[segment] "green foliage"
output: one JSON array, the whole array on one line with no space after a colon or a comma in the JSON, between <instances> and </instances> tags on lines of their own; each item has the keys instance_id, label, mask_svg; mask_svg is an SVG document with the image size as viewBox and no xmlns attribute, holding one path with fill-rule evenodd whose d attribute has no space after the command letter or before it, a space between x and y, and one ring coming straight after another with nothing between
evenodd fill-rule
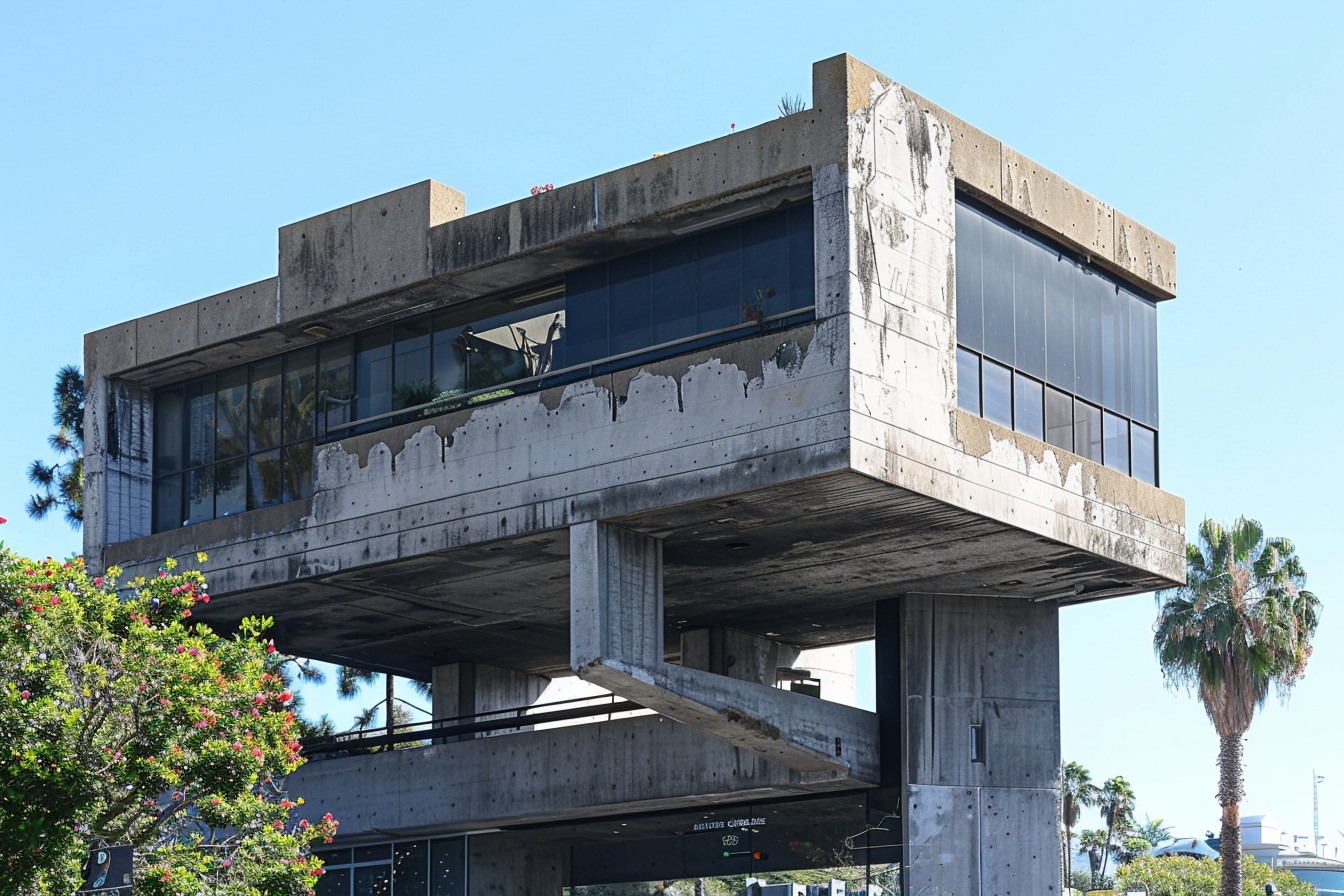
<instances>
[{"instance_id":1,"label":"green foliage","mask_svg":"<svg viewBox=\"0 0 1344 896\"><path fill-rule=\"evenodd\" d=\"M118 591L115 566L103 578L89 575L80 561L23 560L0 545L0 892L30 896L73 892L82 855L97 840L135 846L135 886L138 896L196 896L208 879L212 892L229 896L296 896L308 893L321 872L308 847L335 832L330 816L317 824L290 820L298 802L287 799L277 782L301 763L291 694L279 669L283 659L264 637L270 618L245 618L236 637L226 638L190 620L195 604L209 601L207 581L199 571L175 572L171 558L153 579L136 579Z\"/></svg>"},{"instance_id":2,"label":"green foliage","mask_svg":"<svg viewBox=\"0 0 1344 896\"><path fill-rule=\"evenodd\" d=\"M82 526L83 504L83 457L85 388L81 370L68 364L58 372L53 394L53 422L57 429L48 439L48 444L58 457L57 462L50 464L35 459L29 466L28 479L39 490L29 498L26 509L31 518L42 520L52 509L63 509L67 521L74 529Z\"/></svg>"},{"instance_id":3,"label":"green foliage","mask_svg":"<svg viewBox=\"0 0 1344 896\"><path fill-rule=\"evenodd\" d=\"M1221 861L1177 856L1142 856L1118 869L1115 882L1117 892L1145 891L1152 896L1219 896L1221 880ZM1268 865L1246 857L1243 866L1243 896L1263 896L1266 884L1272 881L1283 896L1315 896L1317 890L1313 885L1298 880L1286 871L1273 872Z\"/></svg>"}]
</instances>

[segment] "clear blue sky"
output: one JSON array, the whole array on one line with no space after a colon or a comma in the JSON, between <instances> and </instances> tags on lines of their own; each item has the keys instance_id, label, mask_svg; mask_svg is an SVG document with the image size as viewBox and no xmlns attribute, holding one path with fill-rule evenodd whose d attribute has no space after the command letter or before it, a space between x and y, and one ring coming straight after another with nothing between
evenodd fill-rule
<instances>
[{"instance_id":1,"label":"clear blue sky","mask_svg":"<svg viewBox=\"0 0 1344 896\"><path fill-rule=\"evenodd\" d=\"M275 274L277 226L430 177L465 191L470 212L513 200L541 182L566 183L772 118L782 93L809 95L811 62L847 51L1006 142L1177 243L1181 296L1160 310L1163 486L1187 498L1189 522L1246 513L1295 540L1326 610L1309 673L1287 707L1272 704L1249 731L1247 813L1272 812L1293 832L1311 832L1310 770L1322 772L1322 831L1344 848L1344 564L1340 522L1344 311L1339 286L1344 3L1071 3L769 4L269 3L0 3L0 402L0 512L5 543L29 555L73 553L79 540L60 520L35 525L24 517L26 463L46 455L51 383L58 366L81 359L82 333ZM1146 595L1066 610L1062 622L1064 757L1085 763L1098 779L1122 773L1136 786L1139 813L1165 817L1187 836L1217 825L1215 737L1196 701L1164 692L1150 649L1153 601Z\"/></svg>"}]
</instances>

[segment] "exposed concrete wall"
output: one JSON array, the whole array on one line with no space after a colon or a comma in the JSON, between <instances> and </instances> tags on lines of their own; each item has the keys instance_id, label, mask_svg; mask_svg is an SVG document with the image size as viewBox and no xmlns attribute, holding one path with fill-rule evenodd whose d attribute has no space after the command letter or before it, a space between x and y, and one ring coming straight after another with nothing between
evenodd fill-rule
<instances>
[{"instance_id":1,"label":"exposed concrete wall","mask_svg":"<svg viewBox=\"0 0 1344 896\"><path fill-rule=\"evenodd\" d=\"M909 893L933 886L934 891L963 894L1042 894L1058 892L1060 869L1057 774L1060 761L1059 731L1058 610L1052 603L906 594L895 613L879 614L879 708L900 718L900 775L906 801L904 842L908 844L903 888ZM977 761L972 752L973 725L981 728L983 752Z\"/></svg>"},{"instance_id":2,"label":"exposed concrete wall","mask_svg":"<svg viewBox=\"0 0 1344 896\"><path fill-rule=\"evenodd\" d=\"M954 219L958 138L982 147L983 134L962 132L912 93L877 74L851 66L848 77L867 80L867 101L859 105L861 83L850 84L848 92L853 108L848 120L851 166L845 174L851 226L848 291L851 365L853 468L873 477L1179 582L1184 574L1184 504L1180 499L1030 438L1003 429L957 409ZM1095 221L1099 202L1074 191L1068 201L1036 206L1033 223L1054 235L1073 230L1072 242L1109 250L1111 230ZM969 166L980 157L968 148Z\"/></svg>"},{"instance_id":3,"label":"exposed concrete wall","mask_svg":"<svg viewBox=\"0 0 1344 896\"><path fill-rule=\"evenodd\" d=\"M567 873L568 850L554 845L540 845L526 834L500 833L472 836L468 838L467 896L561 896Z\"/></svg>"},{"instance_id":4,"label":"exposed concrete wall","mask_svg":"<svg viewBox=\"0 0 1344 896\"><path fill-rule=\"evenodd\" d=\"M498 737L311 762L287 777L287 789L306 798L302 812L313 821L329 811L341 820L341 837L351 841L387 834L410 836L584 818L600 812L613 814L689 807L856 787L855 781L808 781L805 775L759 757L694 728L655 716L642 716L599 723L551 728Z\"/></svg>"},{"instance_id":5,"label":"exposed concrete wall","mask_svg":"<svg viewBox=\"0 0 1344 896\"><path fill-rule=\"evenodd\" d=\"M683 632L681 636L681 665L687 667L771 687L776 685L778 668L795 666L800 652L798 648L747 633L721 627L712 627Z\"/></svg>"},{"instance_id":6,"label":"exposed concrete wall","mask_svg":"<svg viewBox=\"0 0 1344 896\"><path fill-rule=\"evenodd\" d=\"M537 702L551 681L546 677L478 663L453 663L433 668L432 689L432 717L437 720L489 714L530 705Z\"/></svg>"},{"instance_id":7,"label":"exposed concrete wall","mask_svg":"<svg viewBox=\"0 0 1344 896\"><path fill-rule=\"evenodd\" d=\"M593 522L571 526L571 665L580 677L741 748L804 773L806 781L845 780L876 784L878 779L877 719L874 714L767 686L663 662L662 551L658 540L606 524Z\"/></svg>"}]
</instances>

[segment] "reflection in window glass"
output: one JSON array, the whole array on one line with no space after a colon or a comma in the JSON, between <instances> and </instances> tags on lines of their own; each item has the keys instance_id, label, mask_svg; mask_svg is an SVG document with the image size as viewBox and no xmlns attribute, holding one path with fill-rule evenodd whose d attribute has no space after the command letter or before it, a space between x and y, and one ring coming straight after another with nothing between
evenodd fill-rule
<instances>
[{"instance_id":1,"label":"reflection in window glass","mask_svg":"<svg viewBox=\"0 0 1344 896\"><path fill-rule=\"evenodd\" d=\"M186 475L186 504L185 522L189 524L213 518L215 514L214 493L214 466L207 466L190 471Z\"/></svg>"},{"instance_id":2,"label":"reflection in window glass","mask_svg":"<svg viewBox=\"0 0 1344 896\"><path fill-rule=\"evenodd\" d=\"M1030 240L1015 238L1014 244L1013 299L1014 303L1015 367L1042 380L1046 373L1046 332L1044 288L1046 251Z\"/></svg>"},{"instance_id":3,"label":"reflection in window glass","mask_svg":"<svg viewBox=\"0 0 1344 896\"><path fill-rule=\"evenodd\" d=\"M353 350L351 340L347 339L324 344L321 351L319 390L317 401L317 426L319 434L325 434L350 422L352 418L353 392Z\"/></svg>"},{"instance_id":4,"label":"reflection in window glass","mask_svg":"<svg viewBox=\"0 0 1344 896\"><path fill-rule=\"evenodd\" d=\"M978 351L983 350L983 308L981 274L983 230L986 225L983 217L963 204L958 203L955 212L955 245L957 324L957 343Z\"/></svg>"},{"instance_id":5,"label":"reflection in window glass","mask_svg":"<svg viewBox=\"0 0 1344 896\"><path fill-rule=\"evenodd\" d=\"M1153 485L1157 485L1156 432L1138 424L1134 424L1131 429L1131 475L1142 481Z\"/></svg>"},{"instance_id":6,"label":"reflection in window glass","mask_svg":"<svg viewBox=\"0 0 1344 896\"><path fill-rule=\"evenodd\" d=\"M767 317L786 312L790 308L788 250L785 214L771 214L741 224L741 242L742 300Z\"/></svg>"},{"instance_id":7,"label":"reflection in window glass","mask_svg":"<svg viewBox=\"0 0 1344 896\"><path fill-rule=\"evenodd\" d=\"M1074 452L1083 457L1098 463L1102 463L1102 426L1100 409L1080 400L1074 399Z\"/></svg>"},{"instance_id":8,"label":"reflection in window glass","mask_svg":"<svg viewBox=\"0 0 1344 896\"><path fill-rule=\"evenodd\" d=\"M375 866L354 866L353 871L353 896L388 896L391 892L391 869L389 865L379 865Z\"/></svg>"},{"instance_id":9,"label":"reflection in window glass","mask_svg":"<svg viewBox=\"0 0 1344 896\"><path fill-rule=\"evenodd\" d=\"M420 317L412 319L395 327L394 333L392 410L413 407L433 400L438 391L432 379L430 356L431 326L429 318Z\"/></svg>"},{"instance_id":10,"label":"reflection in window glass","mask_svg":"<svg viewBox=\"0 0 1344 896\"><path fill-rule=\"evenodd\" d=\"M1071 396L1054 388L1046 388L1045 410L1046 428L1045 439L1049 444L1073 452L1073 400Z\"/></svg>"},{"instance_id":11,"label":"reflection in window glass","mask_svg":"<svg viewBox=\"0 0 1344 896\"><path fill-rule=\"evenodd\" d=\"M723 329L743 322L743 302L741 274L740 227L732 227L700 234L697 240L698 262L698 318L697 331L703 333Z\"/></svg>"},{"instance_id":12,"label":"reflection in window glass","mask_svg":"<svg viewBox=\"0 0 1344 896\"><path fill-rule=\"evenodd\" d=\"M179 389L161 391L155 396L154 415L154 457L155 473L162 474L175 472L183 469L183 395Z\"/></svg>"},{"instance_id":13,"label":"reflection in window glass","mask_svg":"<svg viewBox=\"0 0 1344 896\"><path fill-rule=\"evenodd\" d=\"M252 455L248 461L249 479L248 508L253 509L272 505L280 502L282 495L280 453L278 449Z\"/></svg>"},{"instance_id":14,"label":"reflection in window glass","mask_svg":"<svg viewBox=\"0 0 1344 896\"><path fill-rule=\"evenodd\" d=\"M1105 280L1093 273L1078 278L1075 282L1075 333L1074 348L1076 383L1075 394L1094 402L1100 403L1102 399L1104 326L1105 311L1108 293L1113 293L1113 287Z\"/></svg>"},{"instance_id":15,"label":"reflection in window glass","mask_svg":"<svg viewBox=\"0 0 1344 896\"><path fill-rule=\"evenodd\" d=\"M1014 387L1014 429L1039 440L1044 438L1043 407L1043 387L1041 383L1028 377L1015 373L1013 377Z\"/></svg>"},{"instance_id":16,"label":"reflection in window glass","mask_svg":"<svg viewBox=\"0 0 1344 896\"><path fill-rule=\"evenodd\" d=\"M982 282L984 350L986 354L1006 363L1012 363L1015 356L1013 294L1013 244L1018 238L1015 234L996 222L986 218L983 229Z\"/></svg>"},{"instance_id":17,"label":"reflection in window glass","mask_svg":"<svg viewBox=\"0 0 1344 896\"><path fill-rule=\"evenodd\" d=\"M1158 425L1157 414L1158 405L1157 382L1157 312L1155 303L1137 296L1130 296L1130 339L1132 360L1131 375L1131 397L1132 417L1137 421L1154 427Z\"/></svg>"},{"instance_id":18,"label":"reflection in window glass","mask_svg":"<svg viewBox=\"0 0 1344 896\"><path fill-rule=\"evenodd\" d=\"M313 491L313 466L314 448L312 442L304 442L285 447L282 451L283 492L281 500L287 502L311 496Z\"/></svg>"},{"instance_id":19,"label":"reflection in window glass","mask_svg":"<svg viewBox=\"0 0 1344 896\"><path fill-rule=\"evenodd\" d=\"M247 368L237 368L220 374L216 379L216 442L215 453L218 458L228 458L240 456L246 452L247 394Z\"/></svg>"},{"instance_id":20,"label":"reflection in window glass","mask_svg":"<svg viewBox=\"0 0 1344 896\"><path fill-rule=\"evenodd\" d=\"M788 244L788 277L789 297L788 310L795 311L813 306L815 302L814 271L814 236L812 207L810 203L793 206L787 210Z\"/></svg>"},{"instance_id":21,"label":"reflection in window glass","mask_svg":"<svg viewBox=\"0 0 1344 896\"><path fill-rule=\"evenodd\" d=\"M394 896L429 896L429 856L428 843L423 840L396 844L394 848L393 871L393 888Z\"/></svg>"},{"instance_id":22,"label":"reflection in window glass","mask_svg":"<svg viewBox=\"0 0 1344 896\"><path fill-rule=\"evenodd\" d=\"M1011 429L1013 424L1012 417L1012 377L1010 369L985 358L982 363L982 385L983 417Z\"/></svg>"},{"instance_id":23,"label":"reflection in window glass","mask_svg":"<svg viewBox=\"0 0 1344 896\"><path fill-rule=\"evenodd\" d=\"M350 869L346 868L329 868L324 868L324 873L315 886L315 896L350 896L350 888L351 884Z\"/></svg>"},{"instance_id":24,"label":"reflection in window glass","mask_svg":"<svg viewBox=\"0 0 1344 896\"><path fill-rule=\"evenodd\" d=\"M653 250L651 254L652 341L656 344L690 337L696 333L696 283L695 246L693 240L681 240Z\"/></svg>"},{"instance_id":25,"label":"reflection in window glass","mask_svg":"<svg viewBox=\"0 0 1344 896\"><path fill-rule=\"evenodd\" d=\"M1102 406L1128 416L1131 412L1129 397L1130 354L1129 345L1129 313L1130 303L1128 294L1109 284L1104 297L1102 357Z\"/></svg>"},{"instance_id":26,"label":"reflection in window glass","mask_svg":"<svg viewBox=\"0 0 1344 896\"><path fill-rule=\"evenodd\" d=\"M316 399L316 349L309 349L289 353L284 358L284 376L282 422L282 442L287 443L302 439L311 439L314 433L313 422Z\"/></svg>"},{"instance_id":27,"label":"reflection in window glass","mask_svg":"<svg viewBox=\"0 0 1344 896\"><path fill-rule=\"evenodd\" d=\"M608 265L611 340L609 347L609 354L621 354L645 347L651 342L652 312L649 263L651 258L647 252L612 261Z\"/></svg>"},{"instance_id":28,"label":"reflection in window glass","mask_svg":"<svg viewBox=\"0 0 1344 896\"><path fill-rule=\"evenodd\" d=\"M1069 392L1075 389L1074 343L1075 333L1074 308L1074 281L1082 275L1074 263L1061 255L1053 255L1047 259L1045 284L1046 310L1047 382Z\"/></svg>"},{"instance_id":29,"label":"reflection in window glass","mask_svg":"<svg viewBox=\"0 0 1344 896\"><path fill-rule=\"evenodd\" d=\"M1130 471L1129 444L1129 422L1125 419L1109 412L1103 412L1103 454L1105 466L1128 475Z\"/></svg>"},{"instance_id":30,"label":"reflection in window glass","mask_svg":"<svg viewBox=\"0 0 1344 896\"><path fill-rule=\"evenodd\" d=\"M192 467L212 463L215 457L215 403L214 378L208 377L203 380L185 384L185 401L187 453L187 465Z\"/></svg>"},{"instance_id":31,"label":"reflection in window glass","mask_svg":"<svg viewBox=\"0 0 1344 896\"><path fill-rule=\"evenodd\" d=\"M182 474L174 474L157 480L154 484L153 505L154 524L157 531L176 527L182 524L183 519L182 502Z\"/></svg>"},{"instance_id":32,"label":"reflection in window glass","mask_svg":"<svg viewBox=\"0 0 1344 896\"><path fill-rule=\"evenodd\" d=\"M980 389L979 356L958 346L957 353L958 375L957 385L958 403L959 407L977 415L981 415Z\"/></svg>"},{"instance_id":33,"label":"reflection in window glass","mask_svg":"<svg viewBox=\"0 0 1344 896\"><path fill-rule=\"evenodd\" d=\"M358 339L355 366L355 380L358 384L358 392L355 397L355 419L362 419L386 413L392 410L393 371L392 366L392 332L390 327L380 331L363 335Z\"/></svg>"},{"instance_id":34,"label":"reflection in window glass","mask_svg":"<svg viewBox=\"0 0 1344 896\"><path fill-rule=\"evenodd\" d=\"M431 896L465 896L466 866L465 840L461 838L435 840L431 842Z\"/></svg>"},{"instance_id":35,"label":"reflection in window glass","mask_svg":"<svg viewBox=\"0 0 1344 896\"><path fill-rule=\"evenodd\" d=\"M215 481L216 495L215 508L216 516L221 517L247 510L247 479L245 473L246 460L238 459L215 465Z\"/></svg>"},{"instance_id":36,"label":"reflection in window glass","mask_svg":"<svg viewBox=\"0 0 1344 896\"><path fill-rule=\"evenodd\" d=\"M250 451L256 451L277 447L280 443L280 421L282 362L279 358L252 366L249 411Z\"/></svg>"}]
</instances>

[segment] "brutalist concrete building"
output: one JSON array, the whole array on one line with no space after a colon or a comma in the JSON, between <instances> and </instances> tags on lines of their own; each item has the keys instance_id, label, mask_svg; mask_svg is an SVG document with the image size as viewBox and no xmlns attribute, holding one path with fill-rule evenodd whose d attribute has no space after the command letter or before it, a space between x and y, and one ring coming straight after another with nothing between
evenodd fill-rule
<instances>
[{"instance_id":1,"label":"brutalist concrete building","mask_svg":"<svg viewBox=\"0 0 1344 896\"><path fill-rule=\"evenodd\" d=\"M1040 894L1059 891L1059 613L1062 606L1169 586L1183 581L1184 502L1161 489L1156 340L1158 308L1176 292L1174 246L1126 215L848 56L814 65L812 109L472 215L456 190L428 181L279 228L278 276L88 335L86 558L135 570L206 550L214 597L206 617L222 625L258 611L276 617L278 643L301 655L432 681L436 726L338 745L295 773L289 788L342 820L323 894L558 894L562 888L701 878L775 883L802 869L824 869L874 893ZM875 639L876 712L819 697L800 650ZM547 682L577 676L609 697L548 701Z\"/></svg>"}]
</instances>

